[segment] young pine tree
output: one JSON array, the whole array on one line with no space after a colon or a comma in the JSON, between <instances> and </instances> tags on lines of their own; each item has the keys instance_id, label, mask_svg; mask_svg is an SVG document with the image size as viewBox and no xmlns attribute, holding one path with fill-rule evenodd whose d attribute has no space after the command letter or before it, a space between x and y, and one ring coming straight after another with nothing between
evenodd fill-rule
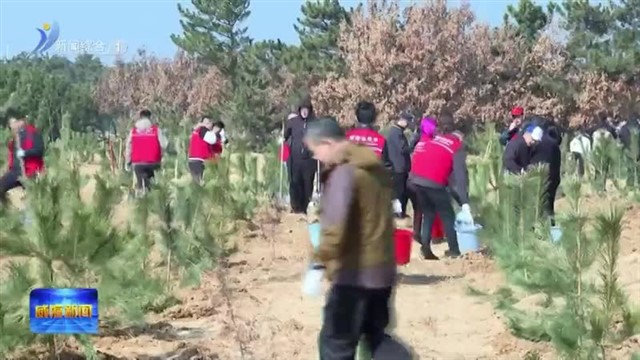
<instances>
[{"instance_id":1,"label":"young pine tree","mask_svg":"<svg viewBox=\"0 0 640 360\"><path fill-rule=\"evenodd\" d=\"M563 186L571 207L570 211L559 219L563 234L558 244L551 241L548 222L541 214L539 198L543 183L539 180L545 177L544 171L540 169L518 177L509 177L500 191L500 202L486 218L486 238L499 267L505 273L508 285L495 293L496 307L504 312L508 324L514 335L533 341L550 341L555 347L559 356L569 359L606 359L610 345L617 343L639 330L637 314L632 313L617 280L617 262L622 225L623 212L617 209L598 215L594 219L584 212L581 200L581 183L576 179L568 180ZM542 294L544 298L538 310L523 310L515 305L523 298L515 294L524 292L524 296ZM599 279L593 278L591 269L598 269ZM622 321L623 327L615 326L616 321ZM589 230L593 222L596 229Z\"/></svg>"}]
</instances>

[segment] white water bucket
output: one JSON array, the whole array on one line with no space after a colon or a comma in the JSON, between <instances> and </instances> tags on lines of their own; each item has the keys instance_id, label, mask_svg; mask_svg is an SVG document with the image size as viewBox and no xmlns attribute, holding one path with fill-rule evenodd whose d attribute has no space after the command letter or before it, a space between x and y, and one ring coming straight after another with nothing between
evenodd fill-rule
<instances>
[{"instance_id":1,"label":"white water bucket","mask_svg":"<svg viewBox=\"0 0 640 360\"><path fill-rule=\"evenodd\" d=\"M482 229L482 226L478 224L466 224L458 222L456 224L457 241L458 239L459 249L462 254L468 253L475 252L479 251L481 247L477 236L477 232Z\"/></svg>"},{"instance_id":2,"label":"white water bucket","mask_svg":"<svg viewBox=\"0 0 640 360\"><path fill-rule=\"evenodd\" d=\"M552 226L550 230L550 231L552 242L556 243L559 242L562 236L562 229L558 226Z\"/></svg>"}]
</instances>

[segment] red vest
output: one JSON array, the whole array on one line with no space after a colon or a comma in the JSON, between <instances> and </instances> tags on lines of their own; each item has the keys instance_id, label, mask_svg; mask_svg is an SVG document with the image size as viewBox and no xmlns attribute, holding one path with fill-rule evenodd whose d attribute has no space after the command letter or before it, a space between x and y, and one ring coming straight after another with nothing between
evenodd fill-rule
<instances>
[{"instance_id":1,"label":"red vest","mask_svg":"<svg viewBox=\"0 0 640 360\"><path fill-rule=\"evenodd\" d=\"M214 152L213 145L208 144L200 135L200 131L201 127L197 127L199 128L194 129L191 135L188 153L189 158L199 159L206 160L210 159L214 157Z\"/></svg>"},{"instance_id":2,"label":"red vest","mask_svg":"<svg viewBox=\"0 0 640 360\"><path fill-rule=\"evenodd\" d=\"M156 125L152 125L149 129L140 130L136 128L131 130L131 163L157 163L161 162L162 156L162 151L158 135L158 128Z\"/></svg>"},{"instance_id":3,"label":"red vest","mask_svg":"<svg viewBox=\"0 0 640 360\"><path fill-rule=\"evenodd\" d=\"M386 140L383 136L376 131L372 129L368 128L355 128L346 132L346 136L348 140L354 143L366 146L372 149L376 154L381 159L383 150Z\"/></svg>"},{"instance_id":4,"label":"red vest","mask_svg":"<svg viewBox=\"0 0 640 360\"><path fill-rule=\"evenodd\" d=\"M448 185L448 180L453 170L453 165L454 155L462 145L462 141L454 135L448 134L446 135L437 135L432 138L423 136L416 146L413 154L411 166L411 173L418 177L423 178L444 186Z\"/></svg>"},{"instance_id":5,"label":"red vest","mask_svg":"<svg viewBox=\"0 0 640 360\"><path fill-rule=\"evenodd\" d=\"M25 177L31 177L44 171L44 161L43 157L27 157L23 158L24 164ZM33 125L25 125L24 129L27 135L22 143L20 144L22 149L26 151L33 147L33 137L38 131ZM15 140L11 139L8 144L8 164L11 169L14 165L14 158Z\"/></svg>"},{"instance_id":6,"label":"red vest","mask_svg":"<svg viewBox=\"0 0 640 360\"><path fill-rule=\"evenodd\" d=\"M216 157L220 156L220 155L223 151L223 146L220 140L213 145L212 144L212 148L213 156Z\"/></svg>"}]
</instances>

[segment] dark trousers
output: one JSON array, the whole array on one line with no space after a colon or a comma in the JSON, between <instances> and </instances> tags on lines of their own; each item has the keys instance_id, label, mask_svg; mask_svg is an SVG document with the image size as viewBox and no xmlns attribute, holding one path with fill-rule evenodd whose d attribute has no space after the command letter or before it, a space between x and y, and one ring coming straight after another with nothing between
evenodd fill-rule
<instances>
[{"instance_id":1,"label":"dark trousers","mask_svg":"<svg viewBox=\"0 0 640 360\"><path fill-rule=\"evenodd\" d=\"M324 319L319 339L320 360L354 360L359 341L363 336L373 355L380 345L386 338L385 331L390 319L389 303L392 293L392 288L380 289L369 289L358 287L333 285L329 292L326 304L324 308Z\"/></svg>"},{"instance_id":2,"label":"dark trousers","mask_svg":"<svg viewBox=\"0 0 640 360\"><path fill-rule=\"evenodd\" d=\"M6 173L0 177L0 201L4 204L7 200L6 198L7 192L17 187L23 187L19 180L20 176L20 172L15 170L11 170Z\"/></svg>"},{"instance_id":3,"label":"dark trousers","mask_svg":"<svg viewBox=\"0 0 640 360\"><path fill-rule=\"evenodd\" d=\"M160 166L157 164L133 164L133 170L136 177L136 190L148 190L150 187L156 171Z\"/></svg>"},{"instance_id":4,"label":"dark trousers","mask_svg":"<svg viewBox=\"0 0 640 360\"><path fill-rule=\"evenodd\" d=\"M290 157L288 164L290 179L290 187L289 185L291 207L294 212L306 212L309 203L313 195L314 181L318 164L316 160L312 159L298 159Z\"/></svg>"},{"instance_id":5,"label":"dark trousers","mask_svg":"<svg viewBox=\"0 0 640 360\"><path fill-rule=\"evenodd\" d=\"M577 168L579 177L584 177L585 167L584 159L582 154L576 152L572 152L572 157L577 163Z\"/></svg>"},{"instance_id":6,"label":"dark trousers","mask_svg":"<svg viewBox=\"0 0 640 360\"><path fill-rule=\"evenodd\" d=\"M444 230L450 251L455 253L459 252L459 248L457 240L457 235L455 229L455 213L452 204L452 197L446 188L433 188L414 185L418 201L424 217L422 227L429 230L424 232L425 236L422 237L422 245L423 249L430 249L431 239L431 230L437 213L440 217L444 226Z\"/></svg>"},{"instance_id":7,"label":"dark trousers","mask_svg":"<svg viewBox=\"0 0 640 360\"><path fill-rule=\"evenodd\" d=\"M414 185L409 182L407 185L407 195L412 204L413 210L413 239L421 243L421 233L422 229L423 215L419 204L416 190Z\"/></svg>"},{"instance_id":8,"label":"dark trousers","mask_svg":"<svg viewBox=\"0 0 640 360\"><path fill-rule=\"evenodd\" d=\"M189 160L188 163L188 167L191 175L194 182L199 183L202 181L203 177L204 170L205 168L204 161L198 160Z\"/></svg>"},{"instance_id":9,"label":"dark trousers","mask_svg":"<svg viewBox=\"0 0 640 360\"><path fill-rule=\"evenodd\" d=\"M559 179L550 179L545 188L543 195L543 205L545 213L551 220L551 225L555 227L555 222L554 218L555 212L555 200L558 188L560 183Z\"/></svg>"},{"instance_id":10,"label":"dark trousers","mask_svg":"<svg viewBox=\"0 0 640 360\"><path fill-rule=\"evenodd\" d=\"M404 216L406 215L406 211L407 205L409 199L407 191L407 187L408 173L393 173L393 183L394 197L400 202L401 206L401 215Z\"/></svg>"}]
</instances>

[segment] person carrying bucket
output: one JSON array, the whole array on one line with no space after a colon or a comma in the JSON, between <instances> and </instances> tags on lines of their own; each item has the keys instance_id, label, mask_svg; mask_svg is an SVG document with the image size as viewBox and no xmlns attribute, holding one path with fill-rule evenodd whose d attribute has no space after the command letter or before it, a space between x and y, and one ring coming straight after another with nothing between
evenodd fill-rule
<instances>
[{"instance_id":1,"label":"person carrying bucket","mask_svg":"<svg viewBox=\"0 0 640 360\"><path fill-rule=\"evenodd\" d=\"M468 175L466 165L466 154L463 144L463 135L460 131L446 132L452 130L453 122L452 116L446 114L441 117L441 125L444 130L443 134L437 134L432 138L423 134L414 151L411 168L410 181L415 193L424 218L422 226L430 229L433 225L437 214L441 217L449 248L445 255L452 257L460 256L460 252L455 227L456 221L467 223L473 223L473 218L470 211L468 192ZM431 232L426 232L421 242L421 253L426 260L439 260L431 250ZM457 195L453 197L460 203L462 210L456 219L452 205L452 197L449 192L448 187Z\"/></svg>"},{"instance_id":2,"label":"person carrying bucket","mask_svg":"<svg viewBox=\"0 0 640 360\"><path fill-rule=\"evenodd\" d=\"M418 242L422 243L421 235L423 218L417 198L416 192L410 181L407 180L407 192L414 211L413 226L413 239ZM412 140L411 150L412 152L419 141L421 135L432 139L435 135L437 130L437 119L430 117L426 117L421 120L418 131ZM431 238L432 243L438 243L444 240L444 228L440 217L437 213L431 230Z\"/></svg>"},{"instance_id":3,"label":"person carrying bucket","mask_svg":"<svg viewBox=\"0 0 640 360\"><path fill-rule=\"evenodd\" d=\"M322 205L320 214L321 240L314 252L312 260L316 267L323 268L325 276L331 283L323 315L323 323L319 337L320 360L354 359L359 340L364 337L374 359L382 344L392 341L384 332L390 320L389 306L396 280L396 268L393 238L394 228L394 214L389 204L393 198L391 179L383 165L373 151L349 142L335 119L324 118L309 124L304 139L305 144L325 168L323 175L326 179L322 192Z\"/></svg>"}]
</instances>

